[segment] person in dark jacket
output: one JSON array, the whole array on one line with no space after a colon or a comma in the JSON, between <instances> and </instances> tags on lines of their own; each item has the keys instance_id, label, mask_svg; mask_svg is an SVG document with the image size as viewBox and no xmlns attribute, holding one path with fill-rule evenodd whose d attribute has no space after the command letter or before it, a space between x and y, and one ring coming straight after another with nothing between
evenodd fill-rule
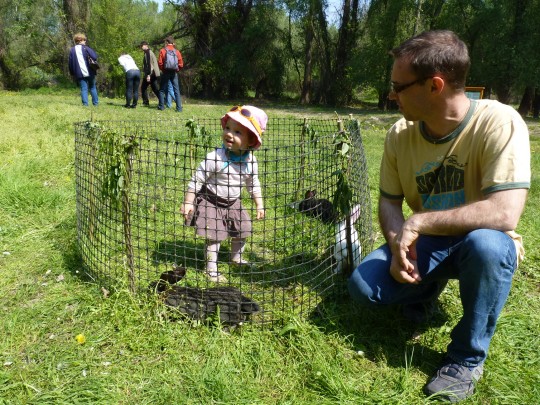
<instances>
[{"instance_id":1,"label":"person in dark jacket","mask_svg":"<svg viewBox=\"0 0 540 405\"><path fill-rule=\"evenodd\" d=\"M152 50L149 47L148 42L144 41L139 44L144 54L143 59L143 74L142 81L141 90L143 101L143 105L148 106L149 104L149 100L147 90L149 85L151 87L152 91L159 100L159 93L158 80L160 73L158 62L156 57Z\"/></svg>"},{"instance_id":2,"label":"person in dark jacket","mask_svg":"<svg viewBox=\"0 0 540 405\"><path fill-rule=\"evenodd\" d=\"M90 91L93 106L98 106L98 95L96 85L96 71L90 68L88 61L88 56L97 61L98 57L97 53L90 47L86 45L86 36L82 33L76 33L73 37L75 44L70 50L68 63L69 65L69 72L74 78L76 80L81 92L81 98L83 106L88 106L88 92Z\"/></svg>"}]
</instances>

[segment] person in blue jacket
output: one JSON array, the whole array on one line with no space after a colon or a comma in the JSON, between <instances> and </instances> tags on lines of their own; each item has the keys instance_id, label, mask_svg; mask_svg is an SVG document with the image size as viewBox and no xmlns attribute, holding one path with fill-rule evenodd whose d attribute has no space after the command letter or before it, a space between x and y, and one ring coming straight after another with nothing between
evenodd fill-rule
<instances>
[{"instance_id":1,"label":"person in blue jacket","mask_svg":"<svg viewBox=\"0 0 540 405\"><path fill-rule=\"evenodd\" d=\"M88 92L90 92L93 106L98 106L98 95L96 85L96 71L91 68L88 62L88 56L97 61L98 58L97 53L90 47L86 45L87 37L82 33L76 33L73 38L76 45L71 48L68 61L70 74L73 76L80 88L81 94L81 98L83 106L88 106Z\"/></svg>"}]
</instances>

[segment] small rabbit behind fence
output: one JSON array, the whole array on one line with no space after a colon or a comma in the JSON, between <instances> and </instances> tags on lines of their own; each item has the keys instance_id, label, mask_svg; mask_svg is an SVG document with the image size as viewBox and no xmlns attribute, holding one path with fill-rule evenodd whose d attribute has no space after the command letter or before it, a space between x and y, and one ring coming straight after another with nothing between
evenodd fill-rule
<instances>
[{"instance_id":1,"label":"small rabbit behind fence","mask_svg":"<svg viewBox=\"0 0 540 405\"><path fill-rule=\"evenodd\" d=\"M298 206L299 211L309 216L319 219L324 223L334 223L337 219L337 214L334 208L332 203L328 200L323 198L315 198L316 194L316 190L308 190L305 194L305 199L300 202Z\"/></svg>"}]
</instances>

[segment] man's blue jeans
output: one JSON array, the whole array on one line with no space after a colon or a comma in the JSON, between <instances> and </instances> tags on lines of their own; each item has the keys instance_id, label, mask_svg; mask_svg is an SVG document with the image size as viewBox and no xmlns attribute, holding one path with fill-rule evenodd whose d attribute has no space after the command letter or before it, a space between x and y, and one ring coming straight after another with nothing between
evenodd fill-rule
<instances>
[{"instance_id":1,"label":"man's blue jeans","mask_svg":"<svg viewBox=\"0 0 540 405\"><path fill-rule=\"evenodd\" d=\"M451 333L451 341L447 349L448 356L458 363L467 366L475 366L485 361L499 315L508 297L517 260L516 248L512 239L503 232L485 229L480 229L459 237L421 235L417 242L417 263L422 280L418 285L397 283L390 274L391 253L387 243L366 256L349 280L349 292L353 298L363 304L412 304L436 299L448 279L459 279L460 296L463 308L463 316Z\"/></svg>"},{"instance_id":2,"label":"man's blue jeans","mask_svg":"<svg viewBox=\"0 0 540 405\"><path fill-rule=\"evenodd\" d=\"M166 98L166 106L167 108L171 108L172 106L172 101L174 94L174 90L172 82L173 81L169 81L168 86L168 88Z\"/></svg>"},{"instance_id":3,"label":"man's blue jeans","mask_svg":"<svg viewBox=\"0 0 540 405\"><path fill-rule=\"evenodd\" d=\"M178 77L176 71L163 71L160 77L161 79L160 84L159 99L159 103L158 108L163 111L164 107L164 101L166 97L168 90L169 83L172 82L174 94L174 98L176 103L176 111L181 113L182 109L182 105Z\"/></svg>"},{"instance_id":4,"label":"man's blue jeans","mask_svg":"<svg viewBox=\"0 0 540 405\"><path fill-rule=\"evenodd\" d=\"M88 106L88 92L90 92L92 99L92 104L97 107L98 103L98 96L96 84L96 78L95 74L90 76L79 79L78 83L80 87L82 104L85 106Z\"/></svg>"}]
</instances>

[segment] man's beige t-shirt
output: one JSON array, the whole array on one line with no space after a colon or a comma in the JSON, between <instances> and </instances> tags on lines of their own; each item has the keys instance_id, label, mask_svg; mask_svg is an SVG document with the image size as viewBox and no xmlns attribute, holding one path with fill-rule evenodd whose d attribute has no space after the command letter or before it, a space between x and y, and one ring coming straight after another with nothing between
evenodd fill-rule
<instances>
[{"instance_id":1,"label":"man's beige t-shirt","mask_svg":"<svg viewBox=\"0 0 540 405\"><path fill-rule=\"evenodd\" d=\"M380 192L384 197L392 199L404 199L413 212L450 209L482 199L489 193L508 189L530 188L530 157L529 134L526 124L516 110L495 100L471 100L471 106L467 115L459 127L443 139L435 139L430 137L423 128L423 122L413 122L401 119L390 129L386 137L383 158L381 163ZM522 255L521 237L514 232L508 234L517 242L518 256Z\"/></svg>"}]
</instances>

